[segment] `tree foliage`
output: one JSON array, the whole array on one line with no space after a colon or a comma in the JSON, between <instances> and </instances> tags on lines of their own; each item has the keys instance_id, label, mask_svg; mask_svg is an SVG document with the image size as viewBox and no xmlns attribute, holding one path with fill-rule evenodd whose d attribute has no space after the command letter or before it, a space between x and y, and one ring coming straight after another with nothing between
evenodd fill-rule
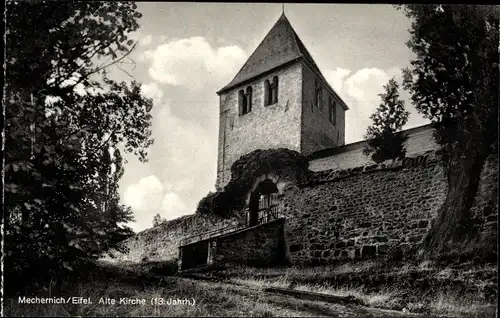
<instances>
[{"instance_id":1,"label":"tree foliage","mask_svg":"<svg viewBox=\"0 0 500 318\"><path fill-rule=\"evenodd\" d=\"M437 132L438 141L451 149L460 148L462 141L474 138L488 149L497 138L498 82L499 61L498 56L498 31L499 8L494 6L474 5L404 5L404 13L414 21L410 30L411 38L407 44L418 57L411 62L412 68L405 70L404 88L410 91L412 100L420 114L436 123L441 123Z\"/></svg>"},{"instance_id":2,"label":"tree foliage","mask_svg":"<svg viewBox=\"0 0 500 318\"><path fill-rule=\"evenodd\" d=\"M363 150L364 155L371 155L372 160L377 163L390 159L394 159L404 157L406 153L404 142L409 138L404 134L399 132L406 123L409 116L409 112L405 110L405 105L403 100L399 99L398 84L393 77L384 87L385 93L379 94L382 100L382 102L374 113L369 117L374 121L372 125L368 127L364 138L368 140L366 146Z\"/></svg>"},{"instance_id":3,"label":"tree foliage","mask_svg":"<svg viewBox=\"0 0 500 318\"><path fill-rule=\"evenodd\" d=\"M211 191L199 201L196 211L197 214L206 215L215 215L224 217L229 215L234 207L241 207L241 201L237 198L232 197L228 192L223 190L224 191L212 192Z\"/></svg>"},{"instance_id":4,"label":"tree foliage","mask_svg":"<svg viewBox=\"0 0 500 318\"><path fill-rule=\"evenodd\" d=\"M107 72L111 66L119 66L136 44L126 35L138 28L137 20L140 16L135 4L128 2L77 2L24 1L6 3L6 77L4 91L5 123L5 199L4 209L7 286L22 288L35 280L72 270L82 262L95 259L134 232L123 224L133 220L130 208L119 204L118 181L123 174L123 157L119 149L138 156L141 161L147 161L147 148L152 144L151 131L151 117L152 101L142 97L140 83L117 82L108 77Z\"/></svg>"},{"instance_id":5,"label":"tree foliage","mask_svg":"<svg viewBox=\"0 0 500 318\"><path fill-rule=\"evenodd\" d=\"M477 190L482 167L488 155L496 151L498 134L499 54L499 10L498 6L473 5L405 5L401 7L412 22L410 33L411 37L407 44L416 57L411 63L411 68L406 70L404 88L410 92L412 101L421 114L435 123L435 138L442 147L448 182L448 195L437 220L424 242L422 251L431 257L464 250L464 243L473 241L475 228L471 219L470 210Z\"/></svg>"},{"instance_id":6,"label":"tree foliage","mask_svg":"<svg viewBox=\"0 0 500 318\"><path fill-rule=\"evenodd\" d=\"M166 222L166 219L161 217L162 216L158 213L154 216L153 221L153 227L159 226L160 225L165 222Z\"/></svg>"}]
</instances>

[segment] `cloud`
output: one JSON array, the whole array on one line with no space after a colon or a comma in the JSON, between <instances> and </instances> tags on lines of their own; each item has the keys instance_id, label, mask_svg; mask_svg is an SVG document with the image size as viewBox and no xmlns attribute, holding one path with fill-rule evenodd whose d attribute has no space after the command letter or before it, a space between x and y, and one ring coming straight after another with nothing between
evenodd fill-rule
<instances>
[{"instance_id":1,"label":"cloud","mask_svg":"<svg viewBox=\"0 0 500 318\"><path fill-rule=\"evenodd\" d=\"M146 51L140 59L143 61L150 61L149 75L155 80L161 83L177 86L184 86L190 89L201 90L208 84L215 84L219 85L225 81L229 81L230 77L234 75L245 60L247 56L243 49L236 45L217 47L213 47L204 37L198 36L182 39L173 39L156 47L154 50Z\"/></svg>"},{"instance_id":2,"label":"cloud","mask_svg":"<svg viewBox=\"0 0 500 318\"><path fill-rule=\"evenodd\" d=\"M390 78L395 77L397 81L400 77L401 69L393 68L387 71L376 68L366 68L359 70L345 80L345 87L349 95L360 101L373 102L378 102L380 99L378 95L383 92L383 85L387 84Z\"/></svg>"},{"instance_id":3,"label":"cloud","mask_svg":"<svg viewBox=\"0 0 500 318\"><path fill-rule=\"evenodd\" d=\"M139 54L137 60L142 63L146 63L150 61L153 57L153 50L146 50Z\"/></svg>"},{"instance_id":4,"label":"cloud","mask_svg":"<svg viewBox=\"0 0 500 318\"><path fill-rule=\"evenodd\" d=\"M338 93L342 92L343 90L344 83L345 79L351 72L350 70L341 68L338 68L334 71L330 71L326 73L325 74L326 78L328 79L334 90Z\"/></svg>"},{"instance_id":5,"label":"cloud","mask_svg":"<svg viewBox=\"0 0 500 318\"><path fill-rule=\"evenodd\" d=\"M134 210L142 210L147 209L151 207L151 203L157 200L159 195L161 196L164 188L162 184L155 175L150 175L150 176L141 178L136 184L132 184L126 189L124 193L123 200L125 204L130 206Z\"/></svg>"},{"instance_id":6,"label":"cloud","mask_svg":"<svg viewBox=\"0 0 500 318\"><path fill-rule=\"evenodd\" d=\"M139 45L142 46L147 46L152 43L152 39L153 39L152 35L147 35L139 39Z\"/></svg>"},{"instance_id":7,"label":"cloud","mask_svg":"<svg viewBox=\"0 0 500 318\"><path fill-rule=\"evenodd\" d=\"M144 96L154 100L152 131L156 141L150 150L147 164L150 171L148 176L140 178L140 174L144 167L137 160L128 162L124 178L138 181L131 185L124 185L125 189L122 195L122 201L133 209L136 222L129 225L136 231L141 231L152 226L153 217L158 213L163 217L169 220L185 215L194 213L200 199L210 190L214 189L217 142L217 136L212 136L197 122L177 116L172 110L170 100L164 98L163 87L154 81L143 85L141 89ZM175 107L186 107L177 102Z\"/></svg>"},{"instance_id":8,"label":"cloud","mask_svg":"<svg viewBox=\"0 0 500 318\"><path fill-rule=\"evenodd\" d=\"M153 126L153 134L156 139L154 153L151 154L155 160L162 162L161 171L158 172L162 179L171 184L172 191L177 192L187 192L206 188L215 181L215 177L212 172L215 162L217 144L215 138L211 138L203 127L195 122L184 119L177 116L172 112L169 102L165 102L159 106L160 110L155 114Z\"/></svg>"},{"instance_id":9,"label":"cloud","mask_svg":"<svg viewBox=\"0 0 500 318\"><path fill-rule=\"evenodd\" d=\"M186 212L187 208L183 201L176 193L170 192L165 195L161 204L161 207L167 220L171 220L187 214Z\"/></svg>"},{"instance_id":10,"label":"cloud","mask_svg":"<svg viewBox=\"0 0 500 318\"><path fill-rule=\"evenodd\" d=\"M176 188L169 184L164 185L154 174L146 177L141 178L138 182L127 187L122 197L125 204L131 207L134 213L135 219L134 223L128 224L136 231L140 231L152 226L152 221L155 215L159 213L160 215L168 220L174 219L183 215L189 214L195 211L188 208L181 197L176 193L171 191Z\"/></svg>"},{"instance_id":11,"label":"cloud","mask_svg":"<svg viewBox=\"0 0 500 318\"><path fill-rule=\"evenodd\" d=\"M147 84L143 84L141 87L141 92L145 97L153 99L154 105L161 103L163 96L164 95L162 90L161 90L156 82L151 82Z\"/></svg>"},{"instance_id":12,"label":"cloud","mask_svg":"<svg viewBox=\"0 0 500 318\"><path fill-rule=\"evenodd\" d=\"M362 140L367 128L372 122L369 117L376 109L380 103L381 99L378 95L384 91L383 86L393 77L401 84L402 75L400 68L392 68L385 70L377 68L365 68L353 72L347 69L337 68L336 70L332 70L325 72L325 76L335 90L349 107L349 109L346 113L346 136L345 134L346 143L350 143ZM410 112L410 119L405 127L422 125L428 123L421 116L417 114L414 107L409 103L407 94L403 91L400 84L400 96L406 103L406 107Z\"/></svg>"},{"instance_id":13,"label":"cloud","mask_svg":"<svg viewBox=\"0 0 500 318\"><path fill-rule=\"evenodd\" d=\"M138 42L139 47L146 47L151 44L153 40L153 36L150 34L145 34L139 31L133 31L135 32L131 32L127 35L129 39L133 40L134 42Z\"/></svg>"}]
</instances>

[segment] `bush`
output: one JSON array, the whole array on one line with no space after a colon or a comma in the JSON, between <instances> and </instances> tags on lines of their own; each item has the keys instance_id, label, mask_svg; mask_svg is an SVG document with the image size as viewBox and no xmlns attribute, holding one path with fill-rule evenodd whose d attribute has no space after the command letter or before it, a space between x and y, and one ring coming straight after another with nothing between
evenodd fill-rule
<instances>
[{"instance_id":1,"label":"bush","mask_svg":"<svg viewBox=\"0 0 500 318\"><path fill-rule=\"evenodd\" d=\"M214 214L224 216L229 214L233 206L232 201L227 192L223 191L217 192L210 192L203 198L199 201L197 208L196 213L209 215L210 214Z\"/></svg>"}]
</instances>

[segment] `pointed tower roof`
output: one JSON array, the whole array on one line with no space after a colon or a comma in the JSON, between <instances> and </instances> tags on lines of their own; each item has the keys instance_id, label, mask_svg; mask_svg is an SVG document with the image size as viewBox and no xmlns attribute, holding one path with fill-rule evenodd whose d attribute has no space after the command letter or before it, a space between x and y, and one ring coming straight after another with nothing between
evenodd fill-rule
<instances>
[{"instance_id":1,"label":"pointed tower roof","mask_svg":"<svg viewBox=\"0 0 500 318\"><path fill-rule=\"evenodd\" d=\"M303 59L310 68L321 78L331 91L335 93L322 74L317 65L283 12L277 21L230 83L217 92L219 94L233 87L295 60ZM342 101L344 109L348 109L344 102Z\"/></svg>"}]
</instances>

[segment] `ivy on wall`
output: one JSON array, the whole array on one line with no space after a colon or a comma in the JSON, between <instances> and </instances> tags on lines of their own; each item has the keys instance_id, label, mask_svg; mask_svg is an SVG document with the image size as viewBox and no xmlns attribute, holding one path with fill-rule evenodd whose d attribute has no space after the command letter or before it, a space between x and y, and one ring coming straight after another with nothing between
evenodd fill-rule
<instances>
[{"instance_id":1,"label":"ivy on wall","mask_svg":"<svg viewBox=\"0 0 500 318\"><path fill-rule=\"evenodd\" d=\"M240 157L231 167L231 179L221 192L211 192L198 203L197 213L203 214L210 214L210 213L227 216L234 209L240 209L244 207L245 203L245 197L251 189L255 179L264 174L273 173L281 175L286 175L300 182L306 179L311 172L308 168L309 164L308 159L299 152L284 148L270 149L263 150L259 149Z\"/></svg>"}]
</instances>

